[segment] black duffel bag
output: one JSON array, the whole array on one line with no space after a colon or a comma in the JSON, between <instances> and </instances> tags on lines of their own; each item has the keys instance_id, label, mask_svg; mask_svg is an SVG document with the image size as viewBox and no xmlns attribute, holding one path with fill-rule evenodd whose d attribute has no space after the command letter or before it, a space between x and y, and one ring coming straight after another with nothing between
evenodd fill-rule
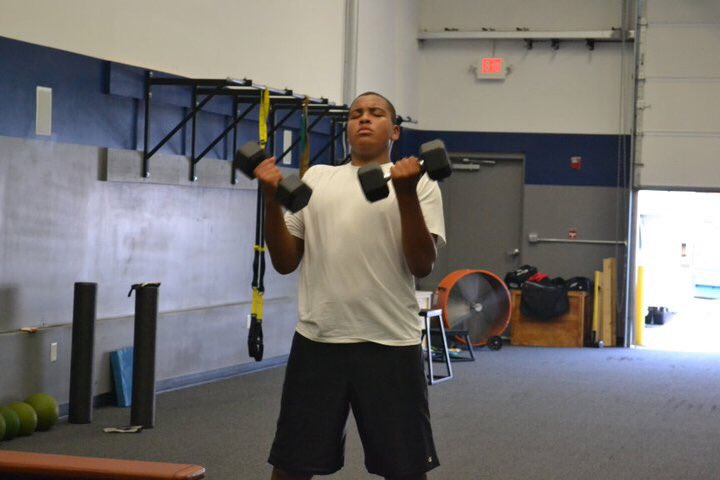
<instances>
[{"instance_id":1,"label":"black duffel bag","mask_svg":"<svg viewBox=\"0 0 720 480\"><path fill-rule=\"evenodd\" d=\"M593 292L593 282L590 278L584 277L573 277L566 281L566 286L569 291L584 291Z\"/></svg>"},{"instance_id":2,"label":"black duffel bag","mask_svg":"<svg viewBox=\"0 0 720 480\"><path fill-rule=\"evenodd\" d=\"M569 308L567 289L563 282L556 282L550 281L542 283L527 281L522 286L520 308L522 314L528 317L544 320L562 315L568 312Z\"/></svg>"}]
</instances>

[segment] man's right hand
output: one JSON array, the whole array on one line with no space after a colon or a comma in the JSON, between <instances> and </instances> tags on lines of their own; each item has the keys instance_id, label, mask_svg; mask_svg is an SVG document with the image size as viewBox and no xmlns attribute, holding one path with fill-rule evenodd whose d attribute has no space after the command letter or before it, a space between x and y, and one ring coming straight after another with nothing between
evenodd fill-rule
<instances>
[{"instance_id":1,"label":"man's right hand","mask_svg":"<svg viewBox=\"0 0 720 480\"><path fill-rule=\"evenodd\" d=\"M262 192L266 202L274 200L278 185L283 177L281 172L276 163L276 159L274 156L264 160L255 168L253 173L260 183Z\"/></svg>"},{"instance_id":2,"label":"man's right hand","mask_svg":"<svg viewBox=\"0 0 720 480\"><path fill-rule=\"evenodd\" d=\"M284 219L284 213L280 203L275 199L278 186L283 178L281 171L276 164L276 157L271 157L264 160L255 168L253 173L258 180L266 206L264 227L265 235L265 240L273 265L277 272L284 275L296 270L303 256L304 248L304 241L290 234Z\"/></svg>"}]
</instances>

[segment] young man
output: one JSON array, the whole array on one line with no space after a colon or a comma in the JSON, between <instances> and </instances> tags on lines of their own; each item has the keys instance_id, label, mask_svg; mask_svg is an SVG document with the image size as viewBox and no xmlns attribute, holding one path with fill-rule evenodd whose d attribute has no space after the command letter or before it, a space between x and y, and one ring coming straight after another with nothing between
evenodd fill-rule
<instances>
[{"instance_id":1,"label":"young man","mask_svg":"<svg viewBox=\"0 0 720 480\"><path fill-rule=\"evenodd\" d=\"M264 161L254 171L262 187L266 205L265 236L272 262L278 273L288 274L300 266L298 304L299 318L287 366L277 430L269 460L274 467L272 480L303 479L335 472L343 466L346 421L352 408L365 453L367 471L391 479L426 479L425 472L439 465L432 437L420 341L421 331L413 278L429 275L436 257L436 247L445 243L441 193L436 183L423 174L416 157L403 158L391 166L389 150L400 134L393 105L380 94L369 92L358 96L351 105L346 130L351 149L351 163L338 167L319 165L309 169L303 179L314 191L308 206L294 214L285 214L273 198L281 175L273 157ZM372 204L365 199L357 175L358 168L374 161L391 174L390 196Z\"/></svg>"}]
</instances>

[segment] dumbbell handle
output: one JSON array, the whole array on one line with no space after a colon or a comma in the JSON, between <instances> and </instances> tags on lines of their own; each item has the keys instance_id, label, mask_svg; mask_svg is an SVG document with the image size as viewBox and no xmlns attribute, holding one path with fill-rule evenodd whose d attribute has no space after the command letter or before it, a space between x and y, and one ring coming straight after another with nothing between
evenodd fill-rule
<instances>
[{"instance_id":1,"label":"dumbbell handle","mask_svg":"<svg viewBox=\"0 0 720 480\"><path fill-rule=\"evenodd\" d=\"M312 193L312 189L299 179L298 175L291 175L282 178L277 186L275 197L279 202L294 213L305 207L309 200ZM247 142L236 152L233 164L233 168L237 168L250 178L255 178L254 169L263 161L267 158L266 152L255 142Z\"/></svg>"},{"instance_id":2,"label":"dumbbell handle","mask_svg":"<svg viewBox=\"0 0 720 480\"><path fill-rule=\"evenodd\" d=\"M433 140L433 141L422 144L419 151L418 160L421 174L427 174L432 180L441 180L447 177L451 174L451 168L448 156L444 144L441 140ZM376 163L363 166L358 170L358 177L360 181L361 187L367 199L371 202L377 201L387 197L389 193L388 182L392 177L391 173L393 166L389 171L385 172L382 166Z\"/></svg>"},{"instance_id":3,"label":"dumbbell handle","mask_svg":"<svg viewBox=\"0 0 720 480\"><path fill-rule=\"evenodd\" d=\"M387 183L391 178L392 176L390 171L383 173L383 178ZM424 173L424 162L421 158L418 162L420 165L421 169L420 174Z\"/></svg>"}]
</instances>

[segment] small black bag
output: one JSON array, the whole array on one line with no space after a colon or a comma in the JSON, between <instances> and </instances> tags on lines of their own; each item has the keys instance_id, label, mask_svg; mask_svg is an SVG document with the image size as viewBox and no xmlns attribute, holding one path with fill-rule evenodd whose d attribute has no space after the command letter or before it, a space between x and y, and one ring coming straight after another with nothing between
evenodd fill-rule
<instances>
[{"instance_id":1,"label":"small black bag","mask_svg":"<svg viewBox=\"0 0 720 480\"><path fill-rule=\"evenodd\" d=\"M504 281L508 288L515 289L519 289L528 278L537 273L537 268L529 265L523 265L517 269L509 272L504 276Z\"/></svg>"},{"instance_id":2,"label":"small black bag","mask_svg":"<svg viewBox=\"0 0 720 480\"><path fill-rule=\"evenodd\" d=\"M574 277L569 279L566 283L567 289L570 291L593 291L593 282L590 278L584 277Z\"/></svg>"},{"instance_id":3,"label":"small black bag","mask_svg":"<svg viewBox=\"0 0 720 480\"><path fill-rule=\"evenodd\" d=\"M522 287L520 309L523 315L534 318L543 320L562 315L568 312L569 308L569 303L567 293L567 289L564 284L550 282L540 283L526 281Z\"/></svg>"}]
</instances>

